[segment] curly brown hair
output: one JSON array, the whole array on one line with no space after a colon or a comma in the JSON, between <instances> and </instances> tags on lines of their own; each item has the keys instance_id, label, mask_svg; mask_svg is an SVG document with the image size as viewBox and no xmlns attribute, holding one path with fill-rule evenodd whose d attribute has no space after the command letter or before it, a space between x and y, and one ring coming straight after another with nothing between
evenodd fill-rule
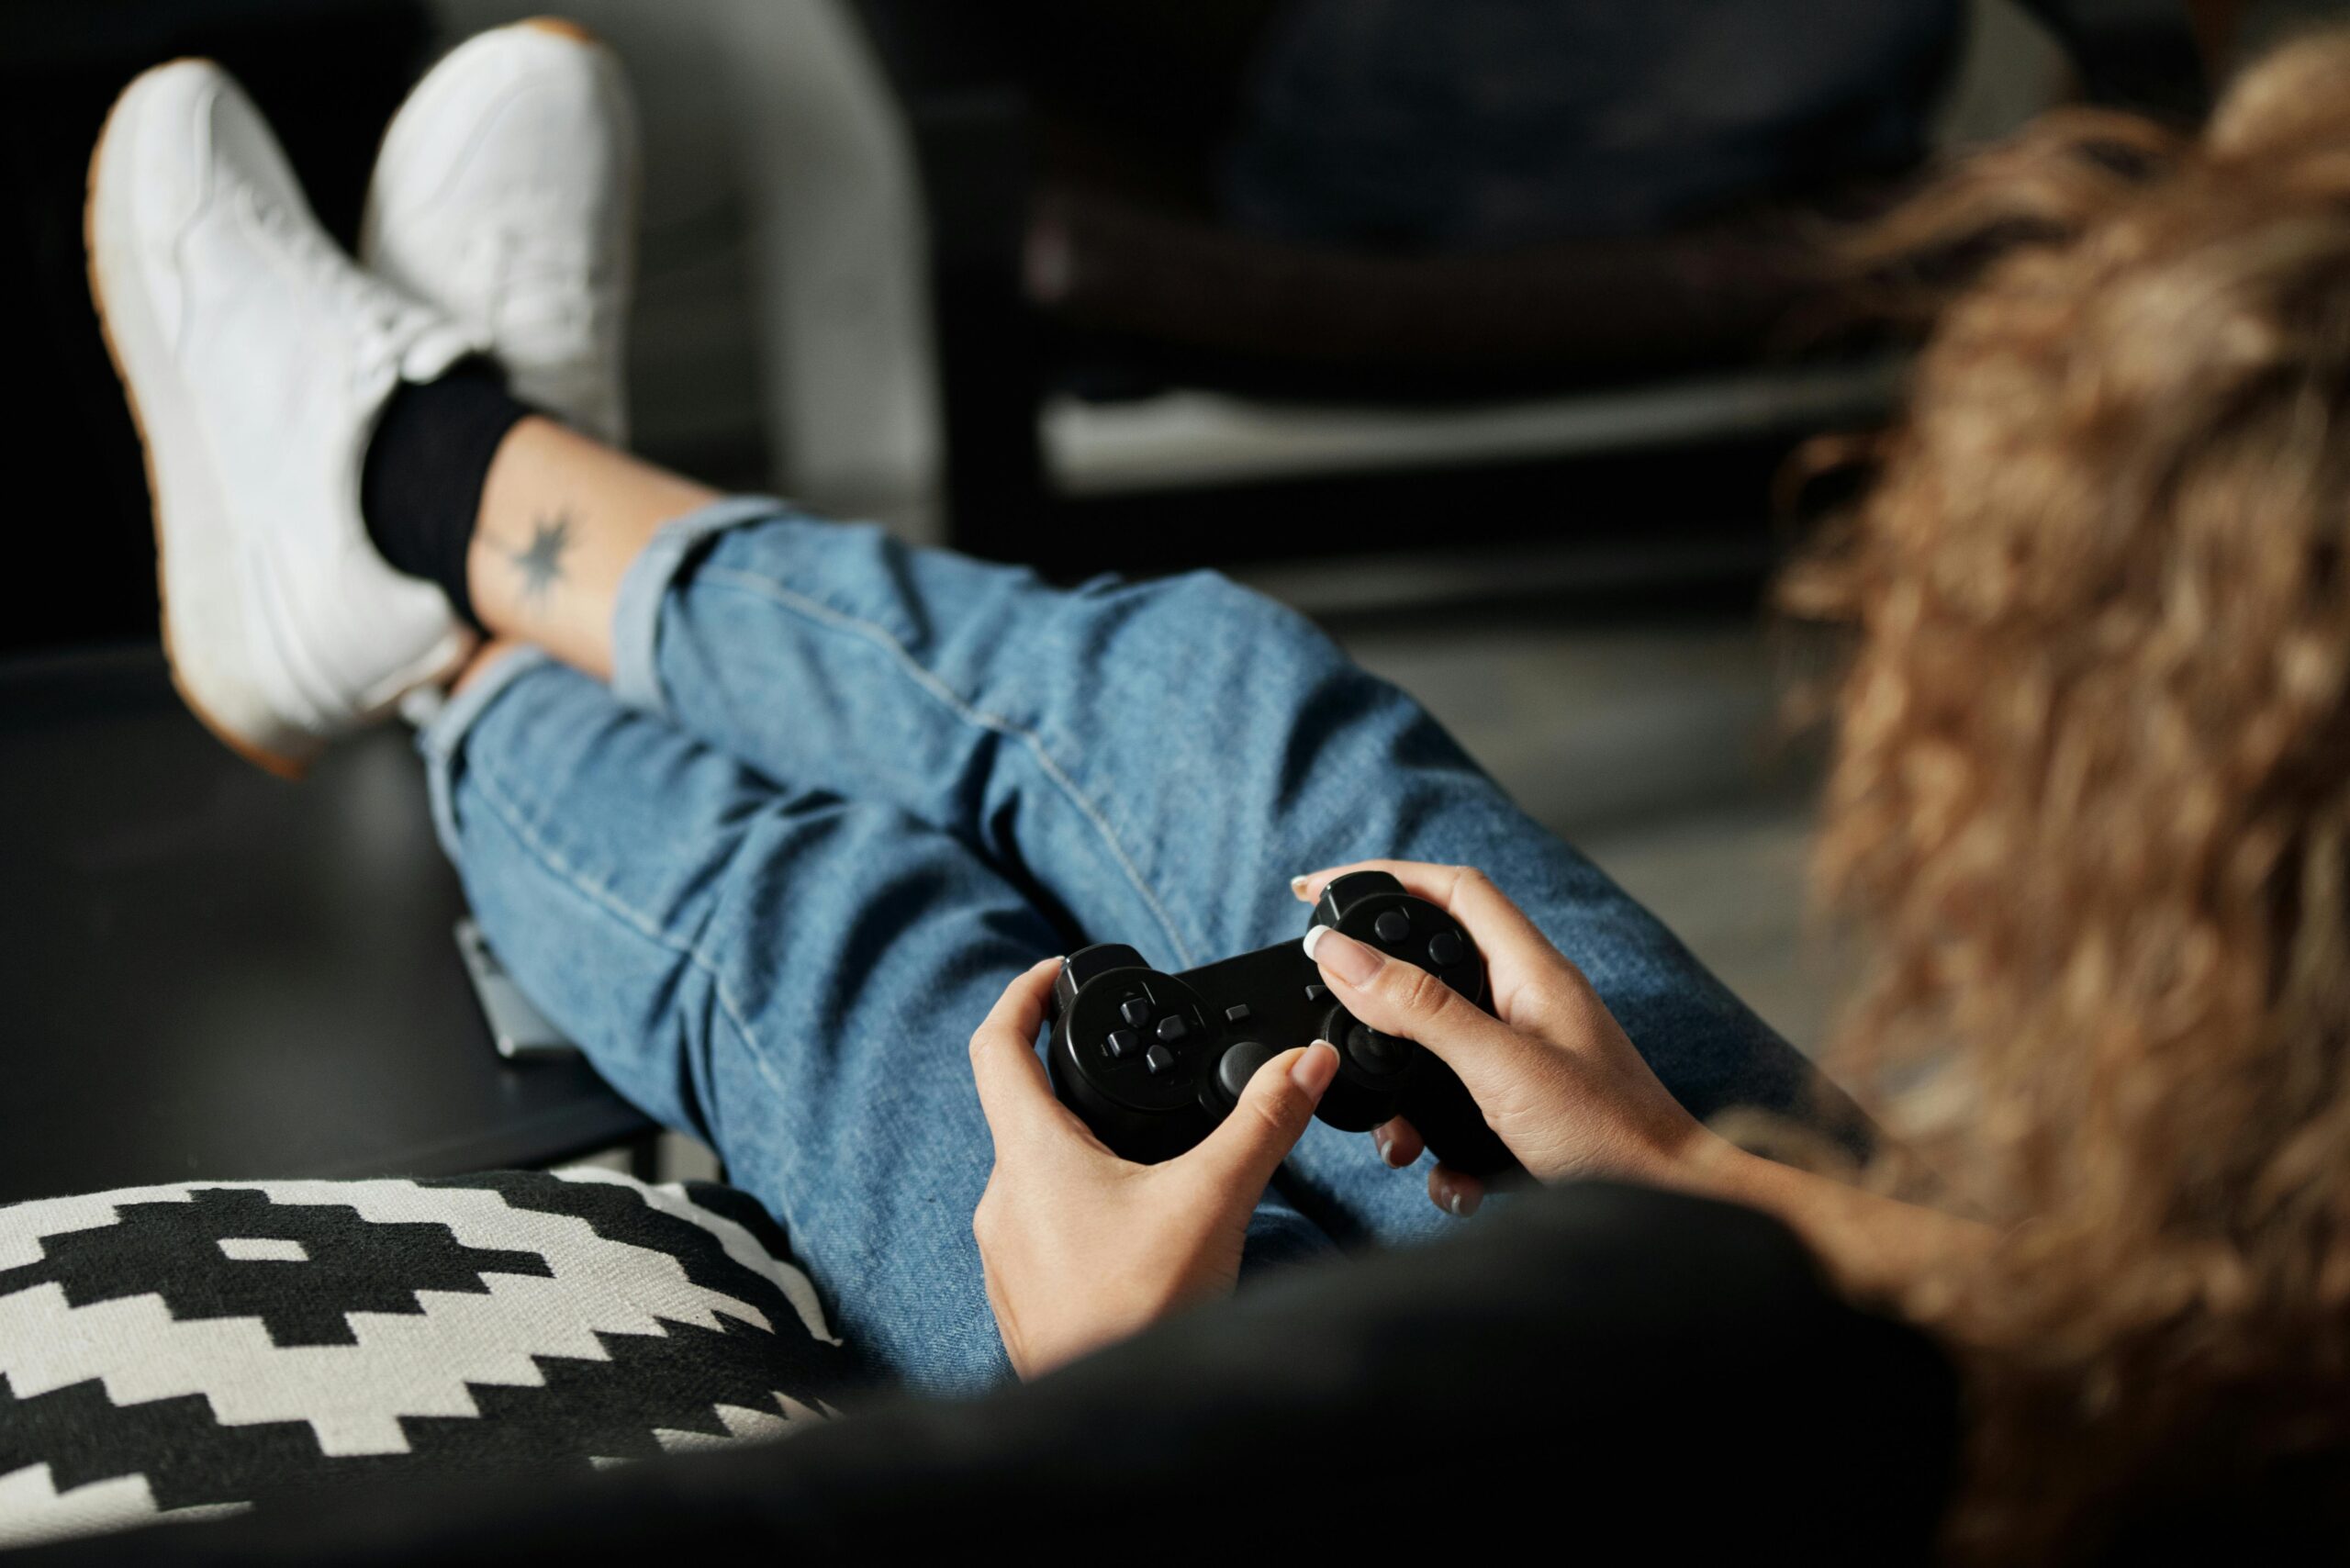
<instances>
[{"instance_id":1,"label":"curly brown hair","mask_svg":"<svg viewBox=\"0 0 2350 1568\"><path fill-rule=\"evenodd\" d=\"M1968 1375L1971 1439L1947 1546L1959 1561L2068 1560L2161 1530L2198 1499L2275 1490L2334 1507L2350 1443L2350 33L2309 36L2246 73L2199 138L2087 110L2054 114L1892 215L1863 244L1872 263L1910 259L1909 281L1955 278L1917 364L1907 419L1877 446L1874 484L1840 531L1783 586L1788 609L1855 626L1817 858L1818 885L1863 943L1864 980L1834 1051L1855 1082L1901 1086L1883 1107L1897 1137L1964 1205L2007 1227L1986 1264L1950 1263L1905 1304L1956 1346Z\"/></svg>"}]
</instances>

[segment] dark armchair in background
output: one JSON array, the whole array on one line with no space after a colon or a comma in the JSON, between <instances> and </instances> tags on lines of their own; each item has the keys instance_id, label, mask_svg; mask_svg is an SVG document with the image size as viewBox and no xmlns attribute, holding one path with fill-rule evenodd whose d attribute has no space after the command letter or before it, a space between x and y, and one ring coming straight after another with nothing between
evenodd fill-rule
<instances>
[{"instance_id":1,"label":"dark armchair in background","mask_svg":"<svg viewBox=\"0 0 2350 1568\"><path fill-rule=\"evenodd\" d=\"M1235 147L1260 115L1279 51L1347 47L1346 23L1408 3L1315 18L1315 0L1197 0L1099 6L1074 0L1008 0L980 7L918 0L859 0L858 9L908 119L926 212L949 536L961 548L1075 570L1316 554L1341 516L1350 549L1579 529L1606 532L1667 515L1702 527L1755 516L1768 476L1795 442L1820 429L1882 414L1894 381L1885 359L1849 332L1818 252L1822 219L1863 213L1923 155L1923 123L1963 38L1959 0L1918 0L1869 12L1882 66L1818 84L1754 159L1742 191L1698 196L1648 228L1472 236L1464 242L1275 231L1234 221ZM1203 485L1168 472L1100 487L1070 483L1047 454L1048 409L1134 408L1165 393L1203 391L1247 398L1253 408L1363 411L1369 433L1281 471L1278 463ZM2105 0L2056 7L2086 86L2108 97L2190 112L2202 88L2184 10L2158 0ZM1837 26L1819 7L1789 6L1790 31ZM1789 40L1791 62L1830 36Z\"/></svg>"}]
</instances>

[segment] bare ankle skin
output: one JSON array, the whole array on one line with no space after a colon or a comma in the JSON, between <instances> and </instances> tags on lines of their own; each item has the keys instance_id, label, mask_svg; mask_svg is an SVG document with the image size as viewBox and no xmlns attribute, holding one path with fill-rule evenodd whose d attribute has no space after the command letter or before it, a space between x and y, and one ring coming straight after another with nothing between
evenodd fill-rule
<instances>
[{"instance_id":1,"label":"bare ankle skin","mask_svg":"<svg viewBox=\"0 0 2350 1568\"><path fill-rule=\"evenodd\" d=\"M533 644L563 662L602 680L611 676L611 620L619 586L629 566L662 523L718 499L717 492L597 442L552 420L533 416L516 424L499 446L485 484L467 565L467 584L476 614L493 639L469 666L459 689L493 660L501 642Z\"/></svg>"}]
</instances>

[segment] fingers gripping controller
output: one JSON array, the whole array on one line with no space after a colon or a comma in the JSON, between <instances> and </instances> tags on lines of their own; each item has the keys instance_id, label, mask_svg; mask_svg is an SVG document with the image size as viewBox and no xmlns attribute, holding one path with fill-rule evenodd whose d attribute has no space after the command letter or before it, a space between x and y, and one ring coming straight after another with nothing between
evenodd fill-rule
<instances>
[{"instance_id":1,"label":"fingers gripping controller","mask_svg":"<svg viewBox=\"0 0 2350 1568\"><path fill-rule=\"evenodd\" d=\"M1327 1038L1342 1051L1342 1070L1370 1075L1388 1070L1398 1077L1397 1105L1444 1164L1479 1177L1520 1171L1519 1164L1490 1127L1463 1083L1447 1064L1416 1043L1376 1031L1335 1008ZM1436 976L1475 1005L1490 1010L1484 963L1465 931L1442 909L1405 891L1401 883L1385 872L1365 871L1335 878L1317 902L1311 924L1332 928Z\"/></svg>"},{"instance_id":2,"label":"fingers gripping controller","mask_svg":"<svg viewBox=\"0 0 2350 1568\"><path fill-rule=\"evenodd\" d=\"M1368 1130L1400 1114L1408 1115L1443 1162L1481 1177L1516 1169L1455 1074L1423 1047L1366 1027L1335 1002L1300 944L1286 942L1174 976L1149 969L1135 948L1115 945L1090 946L1066 958L1057 980L1049 1070L1057 1092L1111 1148L1125 1158L1152 1163L1193 1148L1234 1108L1253 1072L1281 1051L1326 1038L1339 1050L1339 1072L1317 1108L1320 1118L1346 1131ZM1362 872L1335 879L1312 917L1429 971L1472 1002L1485 1005L1486 974L1473 943L1444 910L1409 894L1385 872Z\"/></svg>"}]
</instances>

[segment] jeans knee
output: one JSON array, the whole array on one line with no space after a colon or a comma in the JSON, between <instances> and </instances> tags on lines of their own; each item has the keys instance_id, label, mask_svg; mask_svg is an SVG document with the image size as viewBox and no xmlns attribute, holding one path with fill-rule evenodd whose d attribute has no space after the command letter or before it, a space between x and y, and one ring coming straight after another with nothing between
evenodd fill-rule
<instances>
[{"instance_id":1,"label":"jeans knee","mask_svg":"<svg viewBox=\"0 0 2350 1568\"><path fill-rule=\"evenodd\" d=\"M1152 614L1163 634L1195 659L1204 656L1231 660L1262 683L1288 678L1315 683L1355 668L1331 639L1303 614L1261 593L1236 583L1219 572L1203 568L1151 585Z\"/></svg>"},{"instance_id":2,"label":"jeans knee","mask_svg":"<svg viewBox=\"0 0 2350 1568\"><path fill-rule=\"evenodd\" d=\"M1304 614L1212 571L1198 571L1141 587L1130 630L1144 631L1145 645L1120 653L1118 659L1152 671L1152 685L1179 705L1181 719L1206 733L1247 741L1248 750L1292 771L1326 757L1332 746L1375 748L1383 755L1428 726L1424 712L1404 693L1365 670Z\"/></svg>"}]
</instances>

